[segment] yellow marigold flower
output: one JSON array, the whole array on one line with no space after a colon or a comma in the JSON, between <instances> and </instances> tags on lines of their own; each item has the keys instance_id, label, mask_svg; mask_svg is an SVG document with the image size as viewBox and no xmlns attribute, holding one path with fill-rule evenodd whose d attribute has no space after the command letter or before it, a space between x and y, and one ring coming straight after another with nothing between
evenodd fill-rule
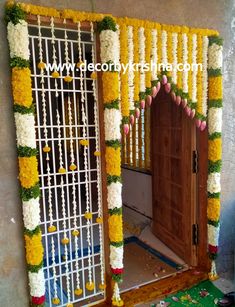
<instances>
[{"instance_id":1,"label":"yellow marigold flower","mask_svg":"<svg viewBox=\"0 0 235 307\"><path fill-rule=\"evenodd\" d=\"M82 141L81 139L79 143L83 146L89 146L89 140L87 140L83 139Z\"/></svg>"},{"instance_id":2,"label":"yellow marigold flower","mask_svg":"<svg viewBox=\"0 0 235 307\"><path fill-rule=\"evenodd\" d=\"M65 306L68 307L73 307L73 304L71 303L69 303Z\"/></svg>"},{"instance_id":3,"label":"yellow marigold flower","mask_svg":"<svg viewBox=\"0 0 235 307\"><path fill-rule=\"evenodd\" d=\"M48 232L51 233L56 231L57 229L58 228L54 225L52 225L48 227Z\"/></svg>"},{"instance_id":4,"label":"yellow marigold flower","mask_svg":"<svg viewBox=\"0 0 235 307\"><path fill-rule=\"evenodd\" d=\"M79 236L80 232L79 231L75 229L75 230L72 231L72 235L75 236Z\"/></svg>"},{"instance_id":5,"label":"yellow marigold flower","mask_svg":"<svg viewBox=\"0 0 235 307\"><path fill-rule=\"evenodd\" d=\"M82 64L83 66L84 62L82 61L80 61L76 64L77 68L80 68Z\"/></svg>"},{"instance_id":6,"label":"yellow marigold flower","mask_svg":"<svg viewBox=\"0 0 235 307\"><path fill-rule=\"evenodd\" d=\"M110 102L118 99L119 97L119 84L118 73L116 72L103 72L102 76L103 92L103 97L104 103L110 103Z\"/></svg>"},{"instance_id":7,"label":"yellow marigold flower","mask_svg":"<svg viewBox=\"0 0 235 307\"><path fill-rule=\"evenodd\" d=\"M44 146L43 148L43 152L47 153L51 151L51 148L48 146Z\"/></svg>"},{"instance_id":8,"label":"yellow marigold flower","mask_svg":"<svg viewBox=\"0 0 235 307\"><path fill-rule=\"evenodd\" d=\"M41 234L41 232L39 232L39 233L32 236L26 235L23 237L25 238L26 258L27 264L32 265L39 265L43 260L43 255L44 251L41 239L42 239Z\"/></svg>"},{"instance_id":9,"label":"yellow marigold flower","mask_svg":"<svg viewBox=\"0 0 235 307\"><path fill-rule=\"evenodd\" d=\"M93 71L90 76L92 78L90 79L96 80L97 78L97 73Z\"/></svg>"},{"instance_id":10,"label":"yellow marigold flower","mask_svg":"<svg viewBox=\"0 0 235 307\"><path fill-rule=\"evenodd\" d=\"M111 147L107 146L106 148L106 152L105 156L106 160L106 168L107 174L111 175L112 176L120 176L121 174L121 160L120 151L120 147L116 148Z\"/></svg>"},{"instance_id":11,"label":"yellow marigold flower","mask_svg":"<svg viewBox=\"0 0 235 307\"><path fill-rule=\"evenodd\" d=\"M29 68L22 68L14 67L12 70L12 89L13 93L14 103L22 106L29 107L31 106L33 100L32 96L31 79L31 73Z\"/></svg>"},{"instance_id":12,"label":"yellow marigold flower","mask_svg":"<svg viewBox=\"0 0 235 307\"><path fill-rule=\"evenodd\" d=\"M37 66L39 70L40 69L44 69L46 66L47 65L43 62L39 62Z\"/></svg>"},{"instance_id":13,"label":"yellow marigold flower","mask_svg":"<svg viewBox=\"0 0 235 307\"><path fill-rule=\"evenodd\" d=\"M124 304L123 300L119 300L113 299L112 301L112 305L115 306L124 306Z\"/></svg>"},{"instance_id":14,"label":"yellow marigold flower","mask_svg":"<svg viewBox=\"0 0 235 307\"><path fill-rule=\"evenodd\" d=\"M61 242L63 245L67 245L69 242L69 238L63 238L61 241Z\"/></svg>"},{"instance_id":15,"label":"yellow marigold flower","mask_svg":"<svg viewBox=\"0 0 235 307\"><path fill-rule=\"evenodd\" d=\"M216 138L218 139L210 140L209 139L208 148L209 146L208 155L208 159L214 162L221 160L222 156L222 139L220 138Z\"/></svg>"},{"instance_id":16,"label":"yellow marigold flower","mask_svg":"<svg viewBox=\"0 0 235 307\"><path fill-rule=\"evenodd\" d=\"M59 168L58 172L61 174L62 174L66 173L66 169L62 167L63 168Z\"/></svg>"},{"instance_id":17,"label":"yellow marigold flower","mask_svg":"<svg viewBox=\"0 0 235 307\"><path fill-rule=\"evenodd\" d=\"M34 156L30 157L20 157L18 158L19 164L19 179L22 187L26 188L30 188L34 186L39 181L38 172L38 165L37 158Z\"/></svg>"},{"instance_id":18,"label":"yellow marigold flower","mask_svg":"<svg viewBox=\"0 0 235 307\"><path fill-rule=\"evenodd\" d=\"M75 295L80 296L83 292L84 291L80 288L78 288L74 290Z\"/></svg>"},{"instance_id":19,"label":"yellow marigold flower","mask_svg":"<svg viewBox=\"0 0 235 307\"><path fill-rule=\"evenodd\" d=\"M223 94L222 83L222 76L218 76L216 77L209 77L209 84L208 89L209 95L209 99L213 100L222 99Z\"/></svg>"},{"instance_id":20,"label":"yellow marigold flower","mask_svg":"<svg viewBox=\"0 0 235 307\"><path fill-rule=\"evenodd\" d=\"M94 290L94 283L93 282L89 283L91 282L87 282L86 285L86 289L90 291Z\"/></svg>"},{"instance_id":21,"label":"yellow marigold flower","mask_svg":"<svg viewBox=\"0 0 235 307\"><path fill-rule=\"evenodd\" d=\"M151 58L151 44L152 38L151 33L151 29L147 28L145 31L145 39L146 37L145 46L145 62L150 64ZM145 82L146 88L151 88L151 70L149 69L145 74Z\"/></svg>"},{"instance_id":22,"label":"yellow marigold flower","mask_svg":"<svg viewBox=\"0 0 235 307\"><path fill-rule=\"evenodd\" d=\"M220 277L216 274L209 273L208 275L209 279L209 280L214 281L218 279Z\"/></svg>"},{"instance_id":23,"label":"yellow marigold flower","mask_svg":"<svg viewBox=\"0 0 235 307\"><path fill-rule=\"evenodd\" d=\"M108 222L109 226L109 237L110 241L117 242L119 242L123 240L123 226L122 215L114 215L116 214L109 216Z\"/></svg>"},{"instance_id":24,"label":"yellow marigold flower","mask_svg":"<svg viewBox=\"0 0 235 307\"><path fill-rule=\"evenodd\" d=\"M209 197L208 202L207 211L207 215L208 219L212 220L213 221L218 221L220 217L220 199L212 198L210 199Z\"/></svg>"},{"instance_id":25,"label":"yellow marigold flower","mask_svg":"<svg viewBox=\"0 0 235 307\"><path fill-rule=\"evenodd\" d=\"M68 75L65 77L64 76L64 81L69 83L70 82L73 80L73 77Z\"/></svg>"},{"instance_id":26,"label":"yellow marigold flower","mask_svg":"<svg viewBox=\"0 0 235 307\"><path fill-rule=\"evenodd\" d=\"M57 297L56 297L52 299L52 303L55 305L61 304L60 303L60 299Z\"/></svg>"},{"instance_id":27,"label":"yellow marigold flower","mask_svg":"<svg viewBox=\"0 0 235 307\"><path fill-rule=\"evenodd\" d=\"M73 171L77 169L77 166L75 164L71 164L69 167L70 170Z\"/></svg>"},{"instance_id":28,"label":"yellow marigold flower","mask_svg":"<svg viewBox=\"0 0 235 307\"><path fill-rule=\"evenodd\" d=\"M94 154L94 156L99 157L97 156L101 156L101 155L100 151L95 151Z\"/></svg>"},{"instance_id":29,"label":"yellow marigold flower","mask_svg":"<svg viewBox=\"0 0 235 307\"><path fill-rule=\"evenodd\" d=\"M100 291L101 290L105 290L107 286L105 285L107 284L104 284L100 283L99 286Z\"/></svg>"},{"instance_id":30,"label":"yellow marigold flower","mask_svg":"<svg viewBox=\"0 0 235 307\"><path fill-rule=\"evenodd\" d=\"M58 78L60 75L58 71L55 71L50 75L54 78Z\"/></svg>"},{"instance_id":31,"label":"yellow marigold flower","mask_svg":"<svg viewBox=\"0 0 235 307\"><path fill-rule=\"evenodd\" d=\"M103 222L103 221L102 217L98 217L97 216L96 221L98 224L102 224Z\"/></svg>"},{"instance_id":32,"label":"yellow marigold flower","mask_svg":"<svg viewBox=\"0 0 235 307\"><path fill-rule=\"evenodd\" d=\"M85 219L92 219L92 213L90 212L86 212L84 215Z\"/></svg>"}]
</instances>

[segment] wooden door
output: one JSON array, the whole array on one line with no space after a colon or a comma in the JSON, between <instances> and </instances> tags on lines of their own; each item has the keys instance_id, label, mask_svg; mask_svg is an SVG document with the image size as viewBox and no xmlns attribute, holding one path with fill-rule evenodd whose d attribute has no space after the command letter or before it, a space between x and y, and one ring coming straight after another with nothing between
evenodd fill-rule
<instances>
[{"instance_id":1,"label":"wooden door","mask_svg":"<svg viewBox=\"0 0 235 307\"><path fill-rule=\"evenodd\" d=\"M153 214L153 225L152 230L154 234L188 264L193 265L197 264L195 243L193 237L193 225L196 224L196 174L193 174L192 158L193 152L196 148L195 125L192 120L188 118L183 109L179 107L172 101L171 96L162 89L155 100L152 104L151 114L152 166Z\"/></svg>"}]
</instances>

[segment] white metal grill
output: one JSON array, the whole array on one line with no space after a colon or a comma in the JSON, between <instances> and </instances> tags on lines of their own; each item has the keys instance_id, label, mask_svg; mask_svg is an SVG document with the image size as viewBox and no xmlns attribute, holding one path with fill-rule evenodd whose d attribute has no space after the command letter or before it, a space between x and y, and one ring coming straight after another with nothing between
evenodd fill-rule
<instances>
[{"instance_id":1,"label":"white metal grill","mask_svg":"<svg viewBox=\"0 0 235 307\"><path fill-rule=\"evenodd\" d=\"M73 79L71 83L66 83L63 79L67 74L66 70L60 73L56 87L55 79L51 77L51 72L44 70L44 84L41 83L42 75L37 66L40 58L38 26L29 24L30 44L32 63L32 70L33 92L36 109L36 126L37 142L39 153L39 167L41 190L41 225L45 251L44 266L44 271L46 282L46 299L48 306L54 306L52 299L56 296L60 301L56 306L65 306L69 303L79 303L78 306L83 306L105 300L105 291L99 289L99 285L102 281L102 268L104 264L103 237L103 230L96 220L102 208L98 208L98 200L102 202L102 195L97 195L99 190L97 187L100 169L97 164L98 159L93 155L97 145L97 135L99 143L99 127L95 124L94 113L99 110L95 106L92 80L89 72L84 72L82 81L78 71L69 72ZM53 47L51 27L45 26L40 26L41 34L41 50L44 62L53 63ZM95 55L95 44L89 31L81 31L81 40L80 45L84 61L92 62L92 44ZM64 53L66 46L66 41L64 37L65 29L54 27L55 36L54 42L58 62L65 63ZM78 59L77 49L79 49L77 37L77 31L66 29L68 49L68 53L71 63L76 63ZM82 133L84 127L90 144L87 148L87 170L84 166L83 148L80 143L83 138ZM90 209L92 216L88 231L87 221L85 217L86 209L86 174L87 178L88 195L90 200ZM85 97L84 106L87 122L83 124L81 113L81 89ZM77 166L77 170L70 170L70 160L71 140L74 153L74 162ZM94 290L90 291L85 288L90 273L95 285ZM78 249L75 248L75 238L72 234L75 221L80 234L77 238ZM75 296L76 282L78 276L82 292L80 296ZM66 173L61 175L58 171L60 164L60 154L63 158L63 163ZM68 112L68 99L70 99L73 124L69 123ZM65 245L61 243L65 233L70 242ZM46 144L52 149L48 154L42 151ZM56 108L60 117L59 136L56 114ZM56 226L56 231L52 232L47 231L50 225ZM91 232L90 247L87 239L87 231ZM73 192L75 190L76 206L74 211ZM45 103L43 111L42 91L45 95ZM59 142L61 142L61 152L59 148ZM63 186L61 186L61 178L63 178ZM75 182L71 179L74 174ZM73 136L69 135L72 129ZM64 208L63 205L63 192L64 194ZM83 81L83 89L80 88Z\"/></svg>"}]
</instances>

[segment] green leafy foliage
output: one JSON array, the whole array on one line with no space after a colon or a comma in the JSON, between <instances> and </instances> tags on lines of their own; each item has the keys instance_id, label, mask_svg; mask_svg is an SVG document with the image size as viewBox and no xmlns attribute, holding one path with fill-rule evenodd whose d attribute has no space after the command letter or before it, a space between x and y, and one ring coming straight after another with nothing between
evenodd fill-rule
<instances>
[{"instance_id":1,"label":"green leafy foliage","mask_svg":"<svg viewBox=\"0 0 235 307\"><path fill-rule=\"evenodd\" d=\"M98 31L99 33L105 30L111 30L115 32L116 31L117 31L116 23L115 22L113 18L109 16L106 16L102 21L98 23Z\"/></svg>"},{"instance_id":2,"label":"green leafy foliage","mask_svg":"<svg viewBox=\"0 0 235 307\"><path fill-rule=\"evenodd\" d=\"M8 22L12 22L15 25L21 21L19 20L25 20L26 16L25 12L23 11L19 5L19 4L15 3L17 4L15 4L11 6L6 6L5 11L5 20L8 24Z\"/></svg>"}]
</instances>

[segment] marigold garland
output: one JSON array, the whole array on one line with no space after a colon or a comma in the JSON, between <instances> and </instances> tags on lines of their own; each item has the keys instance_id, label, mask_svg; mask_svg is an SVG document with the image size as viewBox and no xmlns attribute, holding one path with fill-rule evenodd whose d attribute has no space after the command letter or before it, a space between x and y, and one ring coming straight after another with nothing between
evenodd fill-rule
<instances>
[{"instance_id":1,"label":"marigold garland","mask_svg":"<svg viewBox=\"0 0 235 307\"><path fill-rule=\"evenodd\" d=\"M22 187L27 188L29 188L33 187L39 180L38 173L37 165L38 166L37 158L34 156L30 157L20 157L18 158L19 164L19 179Z\"/></svg>"},{"instance_id":2,"label":"marigold garland","mask_svg":"<svg viewBox=\"0 0 235 307\"><path fill-rule=\"evenodd\" d=\"M43 247L41 243L42 236L40 231L39 233L34 235L31 237L27 235L23 236L25 237L26 249L26 256L27 264L31 265L32 266L36 266L41 264L43 260L43 254L44 252Z\"/></svg>"},{"instance_id":3,"label":"marigold garland","mask_svg":"<svg viewBox=\"0 0 235 307\"><path fill-rule=\"evenodd\" d=\"M218 76L214 77L215 76L210 76L209 81L208 90L210 94L209 100L216 100L221 99L222 95L223 95L222 86L222 76Z\"/></svg>"},{"instance_id":4,"label":"marigold garland","mask_svg":"<svg viewBox=\"0 0 235 307\"><path fill-rule=\"evenodd\" d=\"M109 175L114 176L120 176L121 174L121 154L120 147L116 148L106 146L106 151L105 155L106 163L106 170Z\"/></svg>"},{"instance_id":5,"label":"marigold garland","mask_svg":"<svg viewBox=\"0 0 235 307\"><path fill-rule=\"evenodd\" d=\"M119 98L119 86L118 73L116 72L104 72L102 76L103 95L103 100L105 104L112 103L110 102L114 101Z\"/></svg>"},{"instance_id":6,"label":"marigold garland","mask_svg":"<svg viewBox=\"0 0 235 307\"><path fill-rule=\"evenodd\" d=\"M30 107L31 105L33 100L32 96L31 81L31 73L29 68L22 68L14 67L12 70L12 89L13 93L14 103L25 107Z\"/></svg>"},{"instance_id":7,"label":"marigold garland","mask_svg":"<svg viewBox=\"0 0 235 307\"><path fill-rule=\"evenodd\" d=\"M152 38L151 33L151 29L146 29L145 34L146 41L145 42L145 63L148 63L150 66L151 58L151 40ZM145 74L145 84L147 90L148 88L151 92L151 70L149 69Z\"/></svg>"},{"instance_id":8,"label":"marigold garland","mask_svg":"<svg viewBox=\"0 0 235 307\"><path fill-rule=\"evenodd\" d=\"M109 235L110 241L115 242L119 242L123 241L123 226L122 215L118 215L114 214L110 216L108 221L109 225L110 233Z\"/></svg>"},{"instance_id":9,"label":"marigold garland","mask_svg":"<svg viewBox=\"0 0 235 307\"><path fill-rule=\"evenodd\" d=\"M201 69L198 69L197 76L197 113L200 115L202 115L202 87L202 73ZM202 63L202 57L203 59L202 50L203 52L202 45L202 36L200 35L198 35L197 40L197 61L198 63Z\"/></svg>"}]
</instances>

